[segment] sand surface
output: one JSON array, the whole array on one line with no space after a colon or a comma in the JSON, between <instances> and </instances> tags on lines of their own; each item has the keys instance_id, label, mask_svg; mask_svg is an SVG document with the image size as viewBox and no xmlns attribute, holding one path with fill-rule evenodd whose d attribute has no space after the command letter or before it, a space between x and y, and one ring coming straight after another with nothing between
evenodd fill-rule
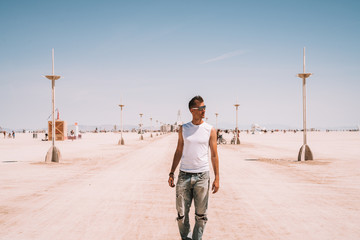
<instances>
[{"instance_id":1,"label":"sand surface","mask_svg":"<svg viewBox=\"0 0 360 240\"><path fill-rule=\"evenodd\" d=\"M86 133L81 140L57 142L63 158L61 163L44 164L45 155L51 144L38 139L32 139L32 134L17 134L15 139L0 139L0 240L82 239L86 240L113 239L137 239L176 240L180 239L177 229L175 203L175 191L167 185L167 178L177 141L177 135L172 133L151 138L146 133L144 141L138 140L139 134L124 133L125 146L116 145L120 135L113 133ZM208 221L203 239L260 239L296 239L360 239L360 132L310 132L308 136L308 141L316 161L297 163L297 155L302 142L302 133L280 133L256 135L241 133L241 145L219 145L220 167L220 189L218 193L210 195ZM232 136L225 135L229 143ZM192 227L194 220L192 215L191 219Z\"/></svg>"}]
</instances>

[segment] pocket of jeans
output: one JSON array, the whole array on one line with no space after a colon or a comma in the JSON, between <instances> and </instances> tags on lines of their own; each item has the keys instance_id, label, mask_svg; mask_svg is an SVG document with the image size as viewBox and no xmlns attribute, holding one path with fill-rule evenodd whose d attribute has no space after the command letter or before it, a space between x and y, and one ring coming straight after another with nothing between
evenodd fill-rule
<instances>
[{"instance_id":1,"label":"pocket of jeans","mask_svg":"<svg viewBox=\"0 0 360 240\"><path fill-rule=\"evenodd\" d=\"M179 174L178 176L177 183L175 184L180 185L183 181L183 175Z\"/></svg>"},{"instance_id":2,"label":"pocket of jeans","mask_svg":"<svg viewBox=\"0 0 360 240\"><path fill-rule=\"evenodd\" d=\"M180 176L179 175L176 185L176 198L181 194L179 193L183 193L185 188L184 183L184 179Z\"/></svg>"},{"instance_id":3,"label":"pocket of jeans","mask_svg":"<svg viewBox=\"0 0 360 240\"><path fill-rule=\"evenodd\" d=\"M210 177L209 172L205 172L201 174L200 173L199 179L204 180L211 178Z\"/></svg>"}]
</instances>

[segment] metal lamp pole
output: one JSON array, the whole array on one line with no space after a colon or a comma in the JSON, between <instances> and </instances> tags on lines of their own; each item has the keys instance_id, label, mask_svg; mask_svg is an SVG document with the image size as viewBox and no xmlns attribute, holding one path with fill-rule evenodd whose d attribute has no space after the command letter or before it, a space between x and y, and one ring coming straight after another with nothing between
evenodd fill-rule
<instances>
[{"instance_id":1,"label":"metal lamp pole","mask_svg":"<svg viewBox=\"0 0 360 240\"><path fill-rule=\"evenodd\" d=\"M216 117L216 131L218 128L218 117L219 113L215 113Z\"/></svg>"},{"instance_id":2,"label":"metal lamp pole","mask_svg":"<svg viewBox=\"0 0 360 240\"><path fill-rule=\"evenodd\" d=\"M235 134L236 141L235 139L235 144L240 144L240 140L238 134L238 130L239 132L238 127L238 107L241 105L237 103L233 105L236 107L236 130L235 128L236 136Z\"/></svg>"},{"instance_id":3,"label":"metal lamp pole","mask_svg":"<svg viewBox=\"0 0 360 240\"><path fill-rule=\"evenodd\" d=\"M143 114L142 113L138 114L140 115L140 131L141 137L140 135L140 140L141 140L145 139L143 138L142 127L142 118Z\"/></svg>"},{"instance_id":4,"label":"metal lamp pole","mask_svg":"<svg viewBox=\"0 0 360 240\"><path fill-rule=\"evenodd\" d=\"M59 149L55 147L55 80L61 79L59 78L62 76L55 75L54 72L54 49L52 49L52 75L46 75L45 77L52 81L52 146L48 151L46 155L45 162L59 162L61 159L61 155Z\"/></svg>"},{"instance_id":5,"label":"metal lamp pole","mask_svg":"<svg viewBox=\"0 0 360 240\"><path fill-rule=\"evenodd\" d=\"M123 107L126 105L120 104L119 103L119 107L121 108L121 138L119 142L118 141L118 145L124 145L123 132L123 120L122 115Z\"/></svg>"},{"instance_id":6,"label":"metal lamp pole","mask_svg":"<svg viewBox=\"0 0 360 240\"><path fill-rule=\"evenodd\" d=\"M303 49L303 73L299 73L297 76L302 79L303 86L302 90L303 96L303 144L300 149L299 152L298 157L298 161L314 160L313 159L313 155L311 151L309 146L307 144L307 136L306 117L306 78L310 77L313 73L306 73L305 68L305 46Z\"/></svg>"},{"instance_id":7,"label":"metal lamp pole","mask_svg":"<svg viewBox=\"0 0 360 240\"><path fill-rule=\"evenodd\" d=\"M156 120L156 127L158 124L158 120ZM158 136L158 132L156 132L156 136Z\"/></svg>"},{"instance_id":8,"label":"metal lamp pole","mask_svg":"<svg viewBox=\"0 0 360 240\"><path fill-rule=\"evenodd\" d=\"M152 138L153 136L152 131L153 133L152 126L152 118L150 118L151 124L151 133L150 137Z\"/></svg>"}]
</instances>

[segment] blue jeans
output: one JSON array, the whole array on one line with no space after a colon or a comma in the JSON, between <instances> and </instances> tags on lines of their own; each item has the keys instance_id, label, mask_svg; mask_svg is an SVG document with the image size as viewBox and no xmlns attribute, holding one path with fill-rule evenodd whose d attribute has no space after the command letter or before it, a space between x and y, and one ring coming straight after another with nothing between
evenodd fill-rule
<instances>
[{"instance_id":1,"label":"blue jeans","mask_svg":"<svg viewBox=\"0 0 360 240\"><path fill-rule=\"evenodd\" d=\"M195 212L195 224L192 235L192 240L201 240L203 233L207 220L207 213L209 193L210 180L210 176L208 171L200 173L187 173L180 170L176 187L176 207L178 214L177 220L180 233L182 239L184 240L191 239L187 237L190 231L189 216L189 212L192 201L194 198Z\"/></svg>"}]
</instances>

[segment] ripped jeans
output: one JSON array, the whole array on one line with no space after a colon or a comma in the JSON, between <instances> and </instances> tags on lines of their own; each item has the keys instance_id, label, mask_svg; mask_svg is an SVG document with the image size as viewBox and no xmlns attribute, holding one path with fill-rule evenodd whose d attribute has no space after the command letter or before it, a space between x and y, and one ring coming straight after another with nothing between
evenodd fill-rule
<instances>
[{"instance_id":1,"label":"ripped jeans","mask_svg":"<svg viewBox=\"0 0 360 240\"><path fill-rule=\"evenodd\" d=\"M182 240L192 239L193 240L201 240L203 233L207 220L207 213L209 193L210 176L208 171L200 173L187 173L180 170L176 187L176 207L178 214L177 220L180 233ZM190 232L189 213L190 207L193 199L194 199L195 211L195 225L192 234L192 238L187 238Z\"/></svg>"}]
</instances>

